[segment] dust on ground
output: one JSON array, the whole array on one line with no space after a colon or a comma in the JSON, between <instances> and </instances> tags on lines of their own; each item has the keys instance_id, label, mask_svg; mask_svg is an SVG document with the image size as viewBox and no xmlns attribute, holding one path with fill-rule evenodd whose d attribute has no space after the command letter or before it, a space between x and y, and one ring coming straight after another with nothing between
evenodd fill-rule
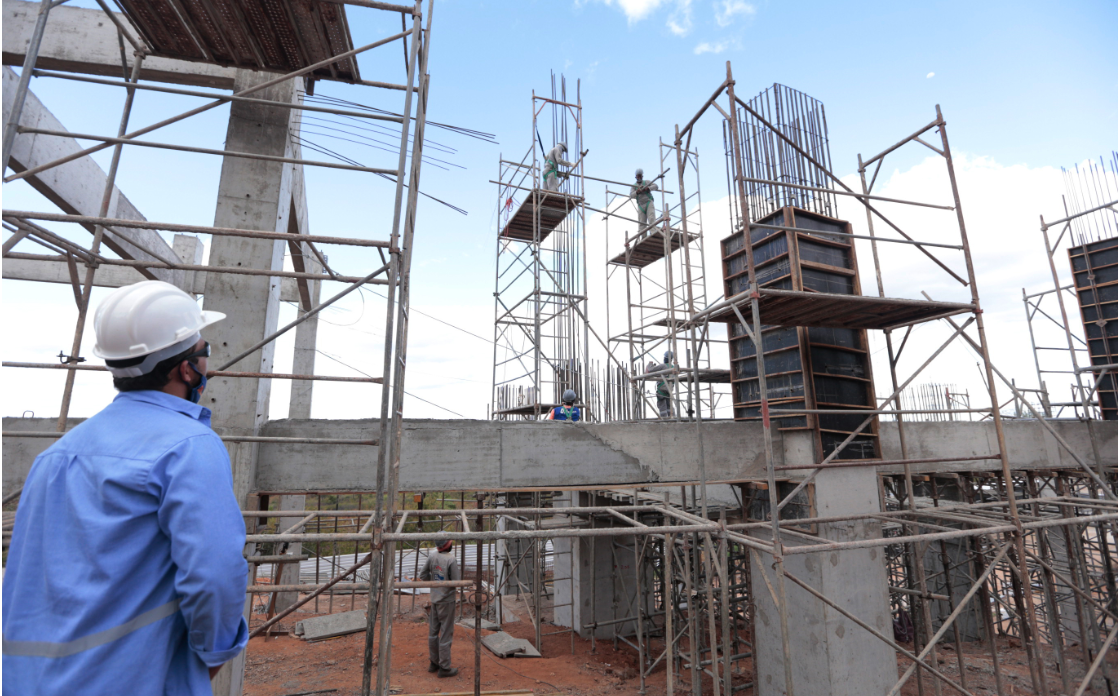
<instances>
[{"instance_id":1,"label":"dust on ground","mask_svg":"<svg viewBox=\"0 0 1120 696\"><path fill-rule=\"evenodd\" d=\"M542 624L542 658L498 658L483 647L481 651L481 687L483 691L531 690L538 696L641 696L636 651L620 641L617 650L610 639L596 641L596 645L553 624ZM356 696L361 693L364 632L307 643L291 635L253 638L248 647L244 692L248 696L292 696L299 694L330 696ZM452 664L461 671L453 678L439 678L428 671L428 630L426 601L406 598L393 623L391 689L396 695L473 692L474 678L474 632L457 624L452 649ZM1025 651L1013 637L996 640L1005 696L1034 695ZM997 692L988 643L963 643L965 677L968 690L977 696L994 696ZM752 660L748 658L738 662L738 672L733 672L734 696L754 696ZM952 643L944 643L935 652L940 671L954 681L958 681L957 655ZM1079 647L1067 648L1065 658L1075 690L1085 670ZM534 642L533 624L524 619L503 624L503 630L513 636ZM666 693L666 674L663 661L646 680L647 693ZM1051 694L1065 693L1049 647L1044 645ZM295 622L323 614L297 612L279 626L290 630ZM682 681L679 674L673 692L685 696L690 692L687 671ZM1112 651L1101 670L1116 675L1116 650ZM902 691L903 696L918 696L918 684L912 677ZM898 656L899 675L912 663L906 657ZM711 679L704 676L702 693L711 695ZM933 693L931 677L926 675L924 694ZM1089 688L1086 694L1103 696L1105 690ZM958 693L944 684L943 693ZM364 601L357 602L355 609L365 609ZM342 610L350 608L348 597Z\"/></svg>"}]
</instances>

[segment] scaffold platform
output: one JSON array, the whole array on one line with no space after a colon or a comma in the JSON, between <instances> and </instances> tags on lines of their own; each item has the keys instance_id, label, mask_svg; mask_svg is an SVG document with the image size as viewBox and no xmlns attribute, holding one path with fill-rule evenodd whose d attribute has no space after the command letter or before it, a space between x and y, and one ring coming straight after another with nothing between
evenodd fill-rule
<instances>
[{"instance_id":1,"label":"scaffold platform","mask_svg":"<svg viewBox=\"0 0 1120 696\"><path fill-rule=\"evenodd\" d=\"M972 304L893 298L885 298L812 292L769 289L760 289L759 294L760 324L770 326L797 326L884 330L974 311ZM709 316L710 321L728 323L739 322L730 305L718 309ZM739 305L743 316L749 320L750 306L745 294Z\"/></svg>"},{"instance_id":2,"label":"scaffold platform","mask_svg":"<svg viewBox=\"0 0 1120 696\"><path fill-rule=\"evenodd\" d=\"M536 241L544 241L572 211L584 202L582 197L559 192L534 189L532 193L525 198L500 232L500 238L531 242L535 241L534 232L534 200L539 204L539 222L540 236Z\"/></svg>"},{"instance_id":3,"label":"scaffold platform","mask_svg":"<svg viewBox=\"0 0 1120 696\"><path fill-rule=\"evenodd\" d=\"M171 0L120 0L121 8L156 56L191 61L211 63L223 66L288 73L354 50L344 5L336 2L316 0L274 4L257 0L228 0L224 3L190 2L180 4ZM313 71L314 78L350 82L361 82L355 54Z\"/></svg>"},{"instance_id":4,"label":"scaffold platform","mask_svg":"<svg viewBox=\"0 0 1120 696\"><path fill-rule=\"evenodd\" d=\"M641 269L658 261L666 256L665 247L665 240L661 230L652 228L647 235L633 246L629 252L622 252L607 263ZM680 248L685 235L679 231L674 231L669 240L670 248L670 254ZM700 236L693 234L689 234L689 242L696 241ZM626 260L629 253L629 261Z\"/></svg>"},{"instance_id":5,"label":"scaffold platform","mask_svg":"<svg viewBox=\"0 0 1120 696\"><path fill-rule=\"evenodd\" d=\"M731 383L730 370L725 369L707 368L702 368L696 374L695 380L691 375L691 370L682 370L679 374L678 380L681 382L696 382L708 384L719 383ZM671 376L674 373L657 373L653 373L638 375L637 380L653 382L661 381L667 374Z\"/></svg>"}]
</instances>

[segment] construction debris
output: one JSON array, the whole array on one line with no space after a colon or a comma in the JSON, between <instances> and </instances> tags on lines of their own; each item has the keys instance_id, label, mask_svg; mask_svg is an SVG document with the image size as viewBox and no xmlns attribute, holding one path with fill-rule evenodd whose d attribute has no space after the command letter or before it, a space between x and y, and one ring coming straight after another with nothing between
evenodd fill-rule
<instances>
[{"instance_id":1,"label":"construction debris","mask_svg":"<svg viewBox=\"0 0 1120 696\"><path fill-rule=\"evenodd\" d=\"M315 641L353 633L365 631L367 626L366 612L361 610L353 611L307 619L296 623L294 633L306 641Z\"/></svg>"},{"instance_id":2,"label":"construction debris","mask_svg":"<svg viewBox=\"0 0 1120 696\"><path fill-rule=\"evenodd\" d=\"M481 644L499 657L541 657L540 653L527 640L515 638L502 630L484 637Z\"/></svg>"}]
</instances>

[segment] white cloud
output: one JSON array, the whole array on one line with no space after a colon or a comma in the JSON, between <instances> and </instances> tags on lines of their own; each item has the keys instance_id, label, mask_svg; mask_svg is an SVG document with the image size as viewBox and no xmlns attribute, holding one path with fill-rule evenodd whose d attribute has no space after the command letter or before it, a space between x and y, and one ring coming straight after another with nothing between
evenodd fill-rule
<instances>
[{"instance_id":1,"label":"white cloud","mask_svg":"<svg viewBox=\"0 0 1120 696\"><path fill-rule=\"evenodd\" d=\"M1038 387L1022 300L1022 288L1029 294L1053 287L1038 224L1038 215L1061 217L1062 178L1058 168L1000 164L991 158L954 152L954 162L993 364L1021 387ZM886 296L921 299L923 289L935 300L970 302L970 290L957 282L912 245L880 243L878 249ZM903 171L884 169L873 193L880 196L952 205L944 159L932 156ZM986 405L986 392L976 364L980 358L959 338L914 383L941 382L968 390L974 408ZM959 243L955 212L876 202L875 207L914 239L951 244ZM918 325L898 368L902 380L951 334L945 322ZM890 393L889 370L882 333L870 332L877 392L884 396ZM864 295L878 293L869 241L856 242ZM840 218L850 221L856 234L867 234L867 219L863 207L846 197L839 200ZM962 277L966 276L961 252L935 248L931 252ZM1053 398L1069 396L1068 384L1049 374L1048 387ZM900 236L875 217L875 235L896 239ZM858 174L843 177L851 189L860 190ZM1057 264L1064 283L1069 283L1069 265ZM1001 402L1011 394L996 380ZM1058 353L1042 356L1041 360L1069 360ZM1062 345L1059 340L1046 345Z\"/></svg>"},{"instance_id":2,"label":"white cloud","mask_svg":"<svg viewBox=\"0 0 1120 696\"><path fill-rule=\"evenodd\" d=\"M736 16L750 16L755 14L756 10L754 5L743 0L720 0L715 5L715 15L716 23L721 27L726 27L733 23Z\"/></svg>"},{"instance_id":3,"label":"white cloud","mask_svg":"<svg viewBox=\"0 0 1120 696\"><path fill-rule=\"evenodd\" d=\"M935 75L935 73L933 72L929 72L926 76L927 79L933 78Z\"/></svg>"},{"instance_id":4,"label":"white cloud","mask_svg":"<svg viewBox=\"0 0 1120 696\"><path fill-rule=\"evenodd\" d=\"M666 25L672 33L678 36L684 36L691 32L692 27L691 0L677 0L676 7L667 20Z\"/></svg>"},{"instance_id":5,"label":"white cloud","mask_svg":"<svg viewBox=\"0 0 1120 696\"><path fill-rule=\"evenodd\" d=\"M626 16L629 23L632 24L645 18L660 6L666 0L617 0L617 4ZM609 6L615 5L616 0L599 0ZM577 0L577 5L584 4L584 0Z\"/></svg>"},{"instance_id":6,"label":"white cloud","mask_svg":"<svg viewBox=\"0 0 1120 696\"><path fill-rule=\"evenodd\" d=\"M697 45L694 49L694 54L699 55L708 53L719 54L733 47L734 42L730 41L709 42L705 41Z\"/></svg>"}]
</instances>

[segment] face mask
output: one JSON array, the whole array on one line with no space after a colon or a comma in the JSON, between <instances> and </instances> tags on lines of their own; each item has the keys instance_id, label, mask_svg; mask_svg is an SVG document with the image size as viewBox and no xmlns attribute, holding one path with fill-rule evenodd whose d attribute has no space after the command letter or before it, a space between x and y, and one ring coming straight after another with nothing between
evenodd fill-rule
<instances>
[{"instance_id":1,"label":"face mask","mask_svg":"<svg viewBox=\"0 0 1120 696\"><path fill-rule=\"evenodd\" d=\"M188 396L188 400L193 403L197 404L200 402L201 396L207 384L207 377L192 363L188 361L187 363L194 372L200 376L200 380L198 384L191 387Z\"/></svg>"}]
</instances>

